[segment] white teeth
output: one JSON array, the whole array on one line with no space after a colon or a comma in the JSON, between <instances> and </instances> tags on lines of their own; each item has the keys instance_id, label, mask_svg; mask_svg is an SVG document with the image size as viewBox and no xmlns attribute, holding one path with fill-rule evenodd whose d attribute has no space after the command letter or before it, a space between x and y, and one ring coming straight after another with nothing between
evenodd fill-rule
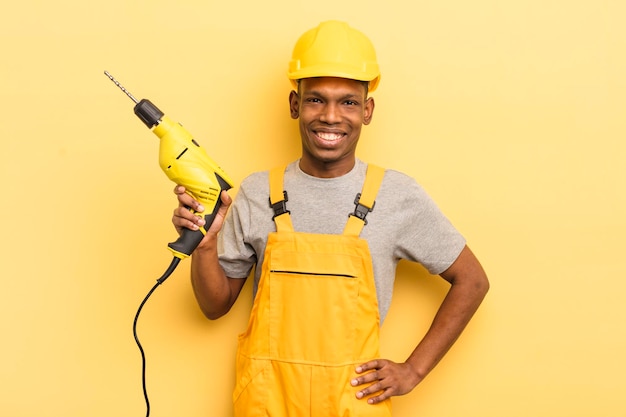
<instances>
[{"instance_id":1,"label":"white teeth","mask_svg":"<svg viewBox=\"0 0 626 417\"><path fill-rule=\"evenodd\" d=\"M317 132L317 136L321 138L322 139L331 141L340 139L343 135L339 133L319 132Z\"/></svg>"}]
</instances>

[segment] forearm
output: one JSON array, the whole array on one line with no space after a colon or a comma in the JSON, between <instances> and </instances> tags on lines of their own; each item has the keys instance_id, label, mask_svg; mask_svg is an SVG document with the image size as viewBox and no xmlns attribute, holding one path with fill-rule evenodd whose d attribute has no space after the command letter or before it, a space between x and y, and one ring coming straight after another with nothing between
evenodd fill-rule
<instances>
[{"instance_id":1,"label":"forearm","mask_svg":"<svg viewBox=\"0 0 626 417\"><path fill-rule=\"evenodd\" d=\"M219 264L217 252L217 237L208 238L208 236L192 255L191 264L191 277L192 285L195 297L202 311L207 318L212 319L216 319L222 316L228 312L237 298L239 292L234 289L232 280L228 278Z\"/></svg>"},{"instance_id":2,"label":"forearm","mask_svg":"<svg viewBox=\"0 0 626 417\"><path fill-rule=\"evenodd\" d=\"M486 278L482 278L472 281L453 284L438 311L428 332L406 361L410 364L416 373L418 383L426 377L445 355L458 338L478 308L487 292L488 286Z\"/></svg>"},{"instance_id":3,"label":"forearm","mask_svg":"<svg viewBox=\"0 0 626 417\"><path fill-rule=\"evenodd\" d=\"M489 282L485 272L476 257L466 245L455 261L441 276L451 284L450 288L436 315L428 332L406 361L415 371L418 383L436 366L458 338L478 308L485 296L489 288Z\"/></svg>"}]
</instances>

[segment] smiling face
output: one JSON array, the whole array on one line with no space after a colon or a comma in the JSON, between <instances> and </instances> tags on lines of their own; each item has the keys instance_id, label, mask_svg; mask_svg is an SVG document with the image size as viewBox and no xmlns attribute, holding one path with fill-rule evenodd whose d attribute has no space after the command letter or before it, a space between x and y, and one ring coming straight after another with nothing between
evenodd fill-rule
<instances>
[{"instance_id":1,"label":"smiling face","mask_svg":"<svg viewBox=\"0 0 626 417\"><path fill-rule=\"evenodd\" d=\"M359 139L362 125L370 124L374 108L374 99L367 97L367 90L363 82L349 79L329 77L301 79L298 92L292 91L290 95L291 118L299 119L299 126L302 142L302 156L299 167L309 175L326 178L341 176L348 172L354 167L356 147Z\"/></svg>"}]
</instances>

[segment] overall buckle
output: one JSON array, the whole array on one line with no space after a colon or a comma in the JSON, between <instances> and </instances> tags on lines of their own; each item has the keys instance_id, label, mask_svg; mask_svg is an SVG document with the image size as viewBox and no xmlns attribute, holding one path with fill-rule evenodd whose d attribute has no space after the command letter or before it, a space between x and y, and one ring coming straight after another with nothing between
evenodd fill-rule
<instances>
[{"instance_id":1,"label":"overall buckle","mask_svg":"<svg viewBox=\"0 0 626 417\"><path fill-rule=\"evenodd\" d=\"M286 209L286 203L288 200L288 196L286 191L283 191L283 199L273 204L271 202L271 197L269 200L269 204L271 208L272 208L274 212L274 216L271 218L273 219L281 215L286 213L290 214L290 211Z\"/></svg>"},{"instance_id":2,"label":"overall buckle","mask_svg":"<svg viewBox=\"0 0 626 417\"><path fill-rule=\"evenodd\" d=\"M374 210L375 202L373 203L371 208L364 205L360 203L361 193L357 193L354 203L356 205L354 213L350 213L349 216L354 216L360 219L367 225L366 215L370 212Z\"/></svg>"}]
</instances>

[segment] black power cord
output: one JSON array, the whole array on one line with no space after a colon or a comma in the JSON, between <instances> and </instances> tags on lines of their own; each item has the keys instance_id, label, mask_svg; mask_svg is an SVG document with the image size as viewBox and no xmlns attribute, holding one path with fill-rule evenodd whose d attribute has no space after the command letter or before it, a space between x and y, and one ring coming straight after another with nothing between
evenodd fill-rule
<instances>
[{"instance_id":1,"label":"black power cord","mask_svg":"<svg viewBox=\"0 0 626 417\"><path fill-rule=\"evenodd\" d=\"M141 303L136 313L133 324L133 334L137 345L140 351L142 360L142 384L143 392L146 404L146 417L149 417L150 413L150 404L146 386L146 359L144 350L139 340L137 333L137 324L139 316L144 306L153 293L174 271L178 265L181 259L177 257L174 257L171 263L163 275L158 279L156 283L151 289Z\"/></svg>"}]
</instances>

